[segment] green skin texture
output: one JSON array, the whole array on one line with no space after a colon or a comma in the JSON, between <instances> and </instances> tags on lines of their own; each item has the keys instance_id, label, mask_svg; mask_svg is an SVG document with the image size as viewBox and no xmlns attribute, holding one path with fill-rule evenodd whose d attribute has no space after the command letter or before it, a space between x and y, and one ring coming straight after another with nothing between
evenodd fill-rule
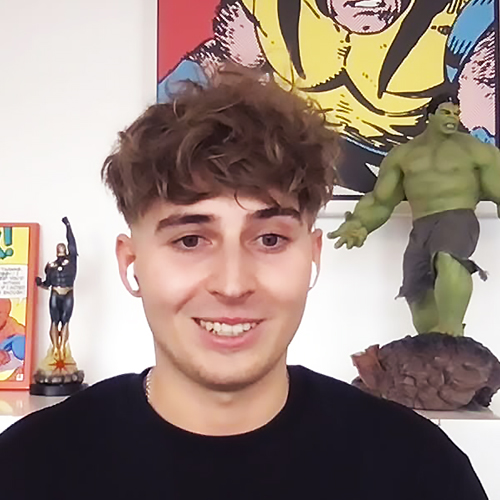
<instances>
[{"instance_id":1,"label":"green skin texture","mask_svg":"<svg viewBox=\"0 0 500 500\"><path fill-rule=\"evenodd\" d=\"M410 206L413 220L444 211L458 209L475 209L480 200L494 201L500 218L500 151L492 145L485 144L468 134L457 131L460 113L459 107L449 102L441 104L434 114L429 114L427 127L422 134L405 144L394 148L381 163L378 179L373 191L364 195L356 205L354 212L346 214L346 221L336 230L326 235L331 239L337 239L335 249L345 245L349 249L362 246L368 234L380 227L389 219L396 206L406 198ZM472 278L467 270L450 255L440 251L435 258L436 278L434 289L428 291L424 299L409 304L414 326L418 333L439 332L457 336L464 335L463 322L472 292Z\"/></svg>"}]
</instances>

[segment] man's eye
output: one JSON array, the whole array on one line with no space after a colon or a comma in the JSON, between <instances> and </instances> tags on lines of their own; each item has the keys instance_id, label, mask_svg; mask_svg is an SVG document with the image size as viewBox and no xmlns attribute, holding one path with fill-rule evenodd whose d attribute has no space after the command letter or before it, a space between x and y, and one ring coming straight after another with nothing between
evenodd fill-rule
<instances>
[{"instance_id":1,"label":"man's eye","mask_svg":"<svg viewBox=\"0 0 500 500\"><path fill-rule=\"evenodd\" d=\"M175 241L174 243L184 248L194 248L198 246L200 242L201 237L196 235L189 235L181 238Z\"/></svg>"},{"instance_id":2,"label":"man's eye","mask_svg":"<svg viewBox=\"0 0 500 500\"><path fill-rule=\"evenodd\" d=\"M262 236L261 235L262 244L266 247L272 248L278 246L281 242L285 240L286 239L276 234L266 234Z\"/></svg>"}]
</instances>

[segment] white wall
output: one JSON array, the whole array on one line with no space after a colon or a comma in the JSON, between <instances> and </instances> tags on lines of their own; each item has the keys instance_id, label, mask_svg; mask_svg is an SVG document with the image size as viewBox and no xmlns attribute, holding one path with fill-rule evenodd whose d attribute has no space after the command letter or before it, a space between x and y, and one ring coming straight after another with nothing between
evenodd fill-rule
<instances>
[{"instance_id":1,"label":"white wall","mask_svg":"<svg viewBox=\"0 0 500 500\"><path fill-rule=\"evenodd\" d=\"M114 238L125 226L100 181L100 167L110 151L118 131L134 120L147 104L154 102L156 65L156 4L154 0L25 0L7 1L0 1L0 159L2 199L1 220L6 221L37 221L41 226L40 272L46 261L54 259L56 243L65 239L65 229L60 217L68 215L75 232L80 256L74 315L70 324L72 349L77 361L86 372L90 382L121 372L140 369L153 362L152 344L139 302L129 297L119 282L114 255ZM48 292L39 292L39 353L44 352L49 343Z\"/></svg>"},{"instance_id":2,"label":"white wall","mask_svg":"<svg viewBox=\"0 0 500 500\"><path fill-rule=\"evenodd\" d=\"M114 256L114 238L125 226L100 181L99 173L103 160L110 151L117 132L131 122L155 98L156 54L156 0L2 0L0 4L0 161L2 205L1 221L35 221L41 224L40 268L54 257L55 244L65 239L61 216L68 215L76 234L80 256L75 309L71 324L71 344L74 355L90 382L128 371L138 371L154 362L152 343L139 301L130 297L120 283ZM334 250L331 243L325 239L321 277L310 297L303 323L290 349L289 360L345 380L351 380L356 374L349 355L374 343L383 344L413 332L405 301L395 299L401 280L401 261L411 221L404 207L390 222L371 237L362 250ZM500 317L500 224L489 207L481 207L482 236L476 255L477 262L491 272L491 279L484 284L476 278L477 285L467 317L467 333L500 355L500 333L497 327ZM48 294L40 292L38 359L48 346ZM352 207L352 203L336 202L329 205L326 215L317 222L327 232L338 226L344 211ZM496 461L500 443L480 453L465 427L457 437L476 455ZM499 482L489 474L487 480L490 488Z\"/></svg>"}]
</instances>

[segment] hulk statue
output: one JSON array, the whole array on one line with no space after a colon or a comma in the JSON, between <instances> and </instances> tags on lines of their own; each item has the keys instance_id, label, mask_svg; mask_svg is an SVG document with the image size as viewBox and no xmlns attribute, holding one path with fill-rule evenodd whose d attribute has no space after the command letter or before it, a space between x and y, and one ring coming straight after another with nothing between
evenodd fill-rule
<instances>
[{"instance_id":1,"label":"hulk statue","mask_svg":"<svg viewBox=\"0 0 500 500\"><path fill-rule=\"evenodd\" d=\"M406 298L411 311L413 323L418 333L436 332L456 336L464 336L463 322L472 292L472 274L478 271L483 281L487 276L470 258L475 249L479 235L479 224L474 211L480 200L494 201L500 217L500 151L493 146L481 142L470 135L458 131L460 112L458 104L452 96L442 95L432 99L427 109L428 122L424 132L405 144L394 148L383 161L374 190L361 198L352 213L347 212L345 222L335 231L328 234L328 238L337 239L335 249L345 244L348 249L362 246L368 234L380 227L389 219L396 206L405 199L409 202L413 220L413 227L403 261L403 283L398 296Z\"/></svg>"}]
</instances>

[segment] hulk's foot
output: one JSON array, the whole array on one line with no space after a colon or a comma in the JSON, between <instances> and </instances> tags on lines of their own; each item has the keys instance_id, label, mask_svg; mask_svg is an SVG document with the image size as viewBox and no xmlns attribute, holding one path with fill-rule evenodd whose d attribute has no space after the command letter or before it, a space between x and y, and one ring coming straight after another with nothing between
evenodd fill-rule
<instances>
[{"instance_id":1,"label":"hulk's foot","mask_svg":"<svg viewBox=\"0 0 500 500\"><path fill-rule=\"evenodd\" d=\"M464 336L464 330L463 326L449 327L441 326L437 326L436 328L431 331L434 333L440 333L445 334L456 337L460 337ZM432 332L427 332L430 333Z\"/></svg>"}]
</instances>

